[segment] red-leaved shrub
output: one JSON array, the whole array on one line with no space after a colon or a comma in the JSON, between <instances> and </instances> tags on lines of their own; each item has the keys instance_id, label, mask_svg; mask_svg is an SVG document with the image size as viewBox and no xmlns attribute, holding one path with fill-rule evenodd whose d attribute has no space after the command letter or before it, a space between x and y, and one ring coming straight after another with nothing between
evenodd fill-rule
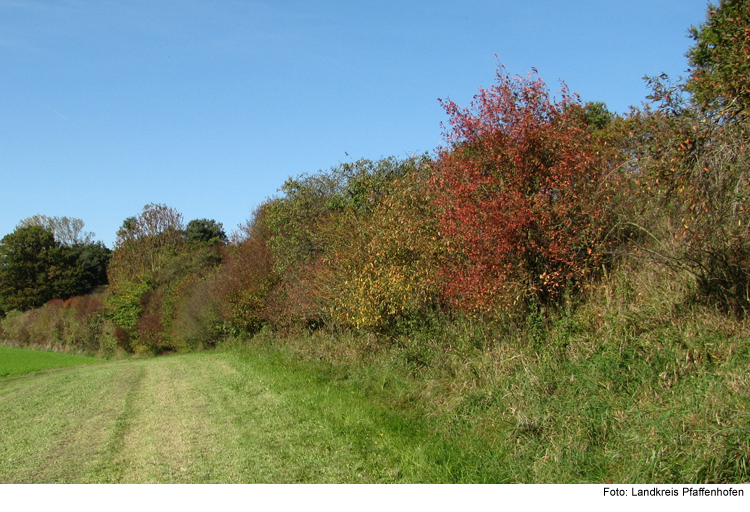
<instances>
[{"instance_id":1,"label":"red-leaved shrub","mask_svg":"<svg viewBox=\"0 0 750 512\"><path fill-rule=\"evenodd\" d=\"M603 164L585 121L583 108L578 99L563 88L559 101L552 98L544 82L535 74L524 77L513 77L498 71L495 85L478 93L468 108L463 108L448 100L442 103L450 118L450 127L445 134L447 146L440 149L432 185L437 202L440 229L448 244L448 257L442 269L443 288L446 295L458 310L488 313L521 300L541 305L553 303L568 285L576 285L600 265L607 217L598 197L603 179Z\"/></svg>"}]
</instances>

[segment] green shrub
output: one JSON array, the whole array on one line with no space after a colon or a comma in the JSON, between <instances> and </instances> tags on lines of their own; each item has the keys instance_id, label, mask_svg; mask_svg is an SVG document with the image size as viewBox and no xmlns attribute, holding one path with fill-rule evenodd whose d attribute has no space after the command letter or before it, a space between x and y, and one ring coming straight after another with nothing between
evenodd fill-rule
<instances>
[{"instance_id":1,"label":"green shrub","mask_svg":"<svg viewBox=\"0 0 750 512\"><path fill-rule=\"evenodd\" d=\"M128 282L117 282L110 287L110 293L106 299L106 307L112 321L119 327L128 331L134 331L138 320L142 313L141 299L151 288L148 283Z\"/></svg>"},{"instance_id":2,"label":"green shrub","mask_svg":"<svg viewBox=\"0 0 750 512\"><path fill-rule=\"evenodd\" d=\"M219 317L230 333L234 335L257 332L267 323L284 323L282 311L284 305L274 301L273 293L279 282L273 264L268 246L269 235L266 217L270 204L261 205L254 213L253 217L243 229L240 239L227 248L223 264L211 287L211 297L203 300L216 307Z\"/></svg>"},{"instance_id":3,"label":"green shrub","mask_svg":"<svg viewBox=\"0 0 750 512\"><path fill-rule=\"evenodd\" d=\"M215 283L212 275L210 278L191 283L181 289L181 300L176 306L171 334L172 338L180 341L182 350L198 350L214 346L224 337L224 326L219 313L219 303L214 291Z\"/></svg>"}]
</instances>

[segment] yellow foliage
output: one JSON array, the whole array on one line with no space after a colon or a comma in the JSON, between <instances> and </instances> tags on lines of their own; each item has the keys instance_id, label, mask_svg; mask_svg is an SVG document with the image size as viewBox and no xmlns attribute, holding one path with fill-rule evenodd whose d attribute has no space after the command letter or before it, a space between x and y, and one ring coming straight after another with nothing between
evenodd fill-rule
<instances>
[{"instance_id":1,"label":"yellow foliage","mask_svg":"<svg viewBox=\"0 0 750 512\"><path fill-rule=\"evenodd\" d=\"M344 210L332 225L329 265L335 277L330 297L332 320L359 328L380 329L399 319L416 317L437 303L439 290L436 277L438 261L443 250L431 206L425 195L425 177L423 172L416 172L391 183L389 189L369 215L358 215L354 212Z\"/></svg>"}]
</instances>

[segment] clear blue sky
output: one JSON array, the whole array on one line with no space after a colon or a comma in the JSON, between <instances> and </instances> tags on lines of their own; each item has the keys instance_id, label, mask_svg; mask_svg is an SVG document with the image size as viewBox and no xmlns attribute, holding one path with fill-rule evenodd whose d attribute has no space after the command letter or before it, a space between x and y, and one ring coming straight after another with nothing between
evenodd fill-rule
<instances>
[{"instance_id":1,"label":"clear blue sky","mask_svg":"<svg viewBox=\"0 0 750 512\"><path fill-rule=\"evenodd\" d=\"M466 105L480 86L491 86L498 61L512 74L526 74L533 66L554 92L562 79L586 101L604 101L613 111L622 112L646 99L643 75L686 73L687 28L705 21L706 0L351 1L67 0L0 0L0 237L13 231L20 220L35 214L78 217L110 247L124 218L138 214L147 202L165 203L183 213L186 222L195 218L215 218L229 231L249 218L255 207L278 190L287 177L328 168L353 159L430 152L441 143L441 122L447 119L436 98L449 98Z\"/></svg>"}]
</instances>

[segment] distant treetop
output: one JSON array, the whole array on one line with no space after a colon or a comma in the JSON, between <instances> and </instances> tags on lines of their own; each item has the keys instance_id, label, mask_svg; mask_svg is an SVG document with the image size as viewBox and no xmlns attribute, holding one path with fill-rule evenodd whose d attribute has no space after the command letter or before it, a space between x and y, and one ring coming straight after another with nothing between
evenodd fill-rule
<instances>
[{"instance_id":1,"label":"distant treetop","mask_svg":"<svg viewBox=\"0 0 750 512\"><path fill-rule=\"evenodd\" d=\"M218 242L224 243L228 240L222 224L214 220L204 219L196 219L190 221L187 225L185 232L186 242L191 245L202 244L212 244Z\"/></svg>"},{"instance_id":2,"label":"distant treetop","mask_svg":"<svg viewBox=\"0 0 750 512\"><path fill-rule=\"evenodd\" d=\"M95 233L82 230L84 227L84 221L76 218L60 217L49 217L45 215L35 215L21 221L16 228L38 226L50 232L54 235L54 239L59 243L66 246L81 245L92 243Z\"/></svg>"}]
</instances>

